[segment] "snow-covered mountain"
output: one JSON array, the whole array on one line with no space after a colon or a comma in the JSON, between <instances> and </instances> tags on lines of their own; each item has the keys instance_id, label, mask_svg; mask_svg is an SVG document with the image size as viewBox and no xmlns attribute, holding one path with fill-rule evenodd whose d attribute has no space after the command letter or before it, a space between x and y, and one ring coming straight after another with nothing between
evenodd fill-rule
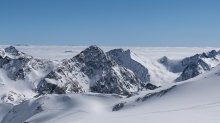
<instances>
[{"instance_id":1,"label":"snow-covered mountain","mask_svg":"<svg viewBox=\"0 0 220 123\"><path fill-rule=\"evenodd\" d=\"M161 58L163 52L157 52L157 50L150 50L152 48L147 48L153 57L158 56L154 59L149 55L145 56L148 52L136 49L135 51L125 50L130 48L117 49L108 47L103 50L96 46L84 47L68 47L61 50L56 46L54 51L61 51L57 56L60 61L54 60L50 60L51 56L50 47L45 47L49 49L33 48L36 46L20 46L18 47L8 46L4 48L0 48L0 119L1 123L56 123L67 122L71 123L78 122L89 123L98 122L146 122L146 121L158 123L167 122L191 122L195 123L206 122L218 123L219 108L219 81L220 69L219 65L220 55L220 51L213 50L213 51L200 54L196 53L202 49L197 50L194 56L189 57L180 59L182 51L176 50L178 57L170 59L169 55ZM43 55L47 55L49 59L34 58L36 57L25 54L32 52L43 52ZM31 51L24 53L16 48L25 48ZM178 80L182 82L172 81L179 76ZM73 51L67 53L64 51ZM72 57L66 57L67 55Z\"/></svg>"},{"instance_id":2,"label":"snow-covered mountain","mask_svg":"<svg viewBox=\"0 0 220 123\"><path fill-rule=\"evenodd\" d=\"M0 47L0 84L1 82L0 89L0 96L1 100L0 102L16 105L21 103L27 99L37 94L36 91L37 86L40 80L44 77L55 67L59 64L55 61L48 60L44 59L36 59L18 50L15 47L11 46L4 49ZM28 91L28 93L25 92Z\"/></svg>"},{"instance_id":3,"label":"snow-covered mountain","mask_svg":"<svg viewBox=\"0 0 220 123\"><path fill-rule=\"evenodd\" d=\"M193 55L195 56L188 57L182 60L182 66L186 66L180 77L175 80L177 81L183 81L194 77L204 72L204 71L208 71L217 66L220 62L220 52L217 52L214 50L211 51L206 53L199 54Z\"/></svg>"},{"instance_id":4,"label":"snow-covered mountain","mask_svg":"<svg viewBox=\"0 0 220 123\"><path fill-rule=\"evenodd\" d=\"M159 59L159 62L163 64L167 69L168 70L172 72L177 73L181 72L181 75L174 81L178 81L176 82L187 80L205 72L205 71L209 71L213 68L220 64L220 51L217 51L213 50L209 52L203 52L202 54L198 54L188 57L185 58L181 60L171 60L165 56Z\"/></svg>"},{"instance_id":5,"label":"snow-covered mountain","mask_svg":"<svg viewBox=\"0 0 220 123\"><path fill-rule=\"evenodd\" d=\"M56 63L56 62L48 60L38 59L33 58L33 57L26 54L17 50L15 47L11 46L4 49L2 47L0 50L0 68L2 68L6 71L9 78L16 81L16 80L21 79L26 79L33 82L35 77L32 76L36 76L40 77L36 79L40 79L41 76L37 72L39 69L42 73L42 70L46 72L43 74L48 73L45 71L49 71L55 67Z\"/></svg>"},{"instance_id":6,"label":"snow-covered mountain","mask_svg":"<svg viewBox=\"0 0 220 123\"><path fill-rule=\"evenodd\" d=\"M64 93L73 92L78 93L90 90L91 92L104 93L110 93L123 94L127 95L133 92L137 92L140 88L141 82L137 76L130 70L126 68L119 65L113 60L105 53L101 49L96 46L91 46L84 50L79 54L69 60L64 62L56 69L51 72L39 83L38 88L38 93Z\"/></svg>"}]
</instances>

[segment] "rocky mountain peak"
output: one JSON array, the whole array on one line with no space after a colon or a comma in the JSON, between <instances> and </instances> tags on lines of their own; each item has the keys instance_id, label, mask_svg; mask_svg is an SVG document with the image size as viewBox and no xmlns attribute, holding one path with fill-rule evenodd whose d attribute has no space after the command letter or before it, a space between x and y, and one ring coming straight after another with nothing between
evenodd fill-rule
<instances>
[{"instance_id":1,"label":"rocky mountain peak","mask_svg":"<svg viewBox=\"0 0 220 123\"><path fill-rule=\"evenodd\" d=\"M214 57L219 53L217 51L213 50L209 52L203 52L201 55L202 58L209 58Z\"/></svg>"},{"instance_id":2,"label":"rocky mountain peak","mask_svg":"<svg viewBox=\"0 0 220 123\"><path fill-rule=\"evenodd\" d=\"M208 53L208 58L214 57L219 53L214 50L213 50L209 52Z\"/></svg>"},{"instance_id":3,"label":"rocky mountain peak","mask_svg":"<svg viewBox=\"0 0 220 123\"><path fill-rule=\"evenodd\" d=\"M19 55L19 51L13 46L8 46L10 47L5 48L5 52L9 53L13 55L18 56Z\"/></svg>"},{"instance_id":4,"label":"rocky mountain peak","mask_svg":"<svg viewBox=\"0 0 220 123\"><path fill-rule=\"evenodd\" d=\"M185 66L192 63L199 62L203 59L205 58L205 59L209 58L213 58L217 56L219 53L214 50L213 50L209 52L204 53L206 52L204 52L201 54L197 54L193 56L184 58L182 61L182 65Z\"/></svg>"},{"instance_id":5,"label":"rocky mountain peak","mask_svg":"<svg viewBox=\"0 0 220 123\"><path fill-rule=\"evenodd\" d=\"M98 47L93 45L87 48L79 54L72 58L73 61L77 61L81 63L85 63L87 67L88 66L92 67L96 69L106 66L107 64L111 66L115 66L116 65L115 61L110 58L110 57L105 54L107 53L103 53L105 52Z\"/></svg>"},{"instance_id":6,"label":"rocky mountain peak","mask_svg":"<svg viewBox=\"0 0 220 123\"><path fill-rule=\"evenodd\" d=\"M182 61L182 66L186 66L180 77L177 78L176 81L181 81L189 79L194 77L202 73L204 72L202 71L208 71L212 69L214 67L218 65L220 60L220 56L218 52L214 50L213 50L209 52L204 52L201 54L197 54L193 56L185 58Z\"/></svg>"},{"instance_id":7,"label":"rocky mountain peak","mask_svg":"<svg viewBox=\"0 0 220 123\"><path fill-rule=\"evenodd\" d=\"M33 58L33 57L26 54L18 50L13 46L8 46L10 47L5 48L5 52L9 57L17 59L18 58Z\"/></svg>"},{"instance_id":8,"label":"rocky mountain peak","mask_svg":"<svg viewBox=\"0 0 220 123\"><path fill-rule=\"evenodd\" d=\"M95 45L92 45L90 46L83 51L82 52L82 53L87 54L91 53L94 54L103 54L104 53L102 49L101 49Z\"/></svg>"},{"instance_id":9,"label":"rocky mountain peak","mask_svg":"<svg viewBox=\"0 0 220 123\"><path fill-rule=\"evenodd\" d=\"M84 90L93 92L104 93L111 93L122 94L126 95L132 92L138 92L140 83L141 82L133 72L122 66L117 64L114 60L105 53L99 47L92 45L74 57L69 60L62 63L58 68L54 70L39 83L38 88L38 92L42 94L49 93L79 93L84 92Z\"/></svg>"}]
</instances>

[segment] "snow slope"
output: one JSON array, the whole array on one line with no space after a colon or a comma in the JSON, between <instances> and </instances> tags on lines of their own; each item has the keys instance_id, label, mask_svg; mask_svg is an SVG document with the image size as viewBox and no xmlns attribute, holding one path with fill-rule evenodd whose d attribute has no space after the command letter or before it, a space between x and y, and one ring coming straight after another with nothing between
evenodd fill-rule
<instances>
[{"instance_id":1,"label":"snow slope","mask_svg":"<svg viewBox=\"0 0 220 123\"><path fill-rule=\"evenodd\" d=\"M15 123L27 121L29 123L59 123L63 122L72 123L83 122L81 123L102 122L110 123L115 122L147 122L145 121L157 123L168 122L173 122L183 123L188 122L199 123L201 122L206 123L210 122L214 123L218 123L220 120L219 116L220 110L220 95L219 97L220 90L219 88L220 84L218 80L220 79L220 65L212 70L185 82L175 83L157 89L152 91L144 91L140 93L129 98L125 97L119 97L114 95L102 94L89 93L85 94L77 94L55 95L47 95L39 97L38 98L29 100L13 108L3 119L2 123ZM145 100L141 100L150 93L160 92L175 85L175 87L162 95L155 95ZM121 110L117 111L112 111L112 109L116 104L121 102L126 102L124 106ZM138 97L143 98L137 101Z\"/></svg>"}]
</instances>

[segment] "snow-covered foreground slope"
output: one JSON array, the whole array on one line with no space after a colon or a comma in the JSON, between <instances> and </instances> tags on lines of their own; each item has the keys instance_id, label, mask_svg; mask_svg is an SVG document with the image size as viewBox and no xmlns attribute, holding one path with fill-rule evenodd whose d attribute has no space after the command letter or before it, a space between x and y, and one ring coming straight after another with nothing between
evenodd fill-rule
<instances>
[{"instance_id":1,"label":"snow-covered foreground slope","mask_svg":"<svg viewBox=\"0 0 220 123\"><path fill-rule=\"evenodd\" d=\"M126 122L132 123L135 122L149 122L160 123L164 122L177 123L175 122L182 123L190 122L197 123L219 123L220 121L219 115L220 111L220 88L219 90L220 84L219 80L220 78L220 65L212 70L185 82L175 83L162 87L152 91L143 91L129 98L125 97L119 97L114 95L90 93L84 94L76 94L54 95L46 95L26 101L12 109L3 119L2 123L21 123L25 121L29 123L79 123L77 122L86 123L100 123L104 122L108 123L117 122L115 123ZM124 107L117 111L112 111L113 107L120 102L124 103ZM158 93L146 99L143 98L150 93L160 92L164 93ZM174 85L176 86L166 92L161 90L166 90Z\"/></svg>"}]
</instances>

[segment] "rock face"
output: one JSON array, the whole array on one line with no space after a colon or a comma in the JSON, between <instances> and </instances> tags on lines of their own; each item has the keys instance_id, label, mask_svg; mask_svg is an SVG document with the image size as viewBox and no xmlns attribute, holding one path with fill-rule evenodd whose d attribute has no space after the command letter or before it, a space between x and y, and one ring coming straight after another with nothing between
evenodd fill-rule
<instances>
[{"instance_id":1,"label":"rock face","mask_svg":"<svg viewBox=\"0 0 220 123\"><path fill-rule=\"evenodd\" d=\"M220 51L217 52L214 50L211 51L206 53L199 54L193 55L195 56L188 57L182 60L182 66L186 67L185 68L182 73L181 76L176 79L177 82L187 80L196 76L204 72L204 71L208 71L219 64L220 62Z\"/></svg>"},{"instance_id":2,"label":"rock face","mask_svg":"<svg viewBox=\"0 0 220 123\"><path fill-rule=\"evenodd\" d=\"M108 55L118 64L124 67L129 69L134 72L137 77L143 82L146 83L150 81L150 76L148 72L148 69L134 59L133 60L132 55L137 55L135 54L129 50L124 51L123 49L115 49L113 50L112 50L108 52L107 51L107 55Z\"/></svg>"},{"instance_id":3,"label":"rock face","mask_svg":"<svg viewBox=\"0 0 220 123\"><path fill-rule=\"evenodd\" d=\"M69 60L64 62L56 69L51 72L39 83L38 88L38 92L43 94L46 93L65 93L74 92L78 93L90 90L90 91L100 93L109 93L123 94L125 95L133 92L137 92L140 88L139 87L141 82L139 78L130 70L126 68L119 65L106 54L102 50L96 46L91 46L74 57Z\"/></svg>"},{"instance_id":4,"label":"rock face","mask_svg":"<svg viewBox=\"0 0 220 123\"><path fill-rule=\"evenodd\" d=\"M127 102L123 102L123 103L116 104L113 108L112 111L118 111L123 108L126 103Z\"/></svg>"}]
</instances>

